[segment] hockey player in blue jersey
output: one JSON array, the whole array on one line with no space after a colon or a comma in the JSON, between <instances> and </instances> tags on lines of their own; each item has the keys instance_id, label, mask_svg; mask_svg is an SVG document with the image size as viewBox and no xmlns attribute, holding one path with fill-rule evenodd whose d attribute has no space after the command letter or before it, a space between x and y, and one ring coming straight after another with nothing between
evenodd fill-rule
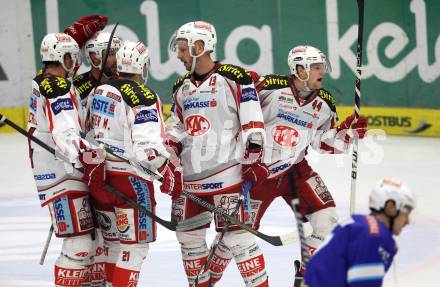
<instances>
[{"instance_id":1,"label":"hockey player in blue jersey","mask_svg":"<svg viewBox=\"0 0 440 287\"><path fill-rule=\"evenodd\" d=\"M397 247L392 235L399 235L404 227L409 223L409 216L411 211L415 206L415 198L405 183L397 180L384 179L373 189L369 199L370 215L362 215L354 214L347 221L339 223L311 259L307 267L305 275L305 282L308 287L377 287L382 286L383 277L389 268L397 251Z\"/></svg>"}]
</instances>

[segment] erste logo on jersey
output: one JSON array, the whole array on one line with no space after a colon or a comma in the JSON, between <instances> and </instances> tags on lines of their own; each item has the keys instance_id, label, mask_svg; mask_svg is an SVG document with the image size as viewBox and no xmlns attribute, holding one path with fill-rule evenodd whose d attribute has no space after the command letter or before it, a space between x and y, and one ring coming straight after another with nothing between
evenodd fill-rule
<instances>
[{"instance_id":1,"label":"erste logo on jersey","mask_svg":"<svg viewBox=\"0 0 440 287\"><path fill-rule=\"evenodd\" d=\"M137 112L135 116L135 119L134 124L138 124L150 122L158 122L158 117L157 110L153 109L149 110L142 110Z\"/></svg>"},{"instance_id":2,"label":"erste logo on jersey","mask_svg":"<svg viewBox=\"0 0 440 287\"><path fill-rule=\"evenodd\" d=\"M192 136L199 136L204 134L208 132L211 126L210 122L206 118L201 115L191 115L185 119L185 128L187 133Z\"/></svg>"},{"instance_id":3,"label":"erste logo on jersey","mask_svg":"<svg viewBox=\"0 0 440 287\"><path fill-rule=\"evenodd\" d=\"M279 125L272 128L272 137L275 142L280 145L286 147L294 147L298 144L300 139L300 135L298 131L295 129L291 127L283 125Z\"/></svg>"},{"instance_id":4,"label":"erste logo on jersey","mask_svg":"<svg viewBox=\"0 0 440 287\"><path fill-rule=\"evenodd\" d=\"M92 112L102 114L110 117L114 117L115 108L115 104L114 101L106 97L99 95L94 95L92 103Z\"/></svg>"},{"instance_id":5,"label":"erste logo on jersey","mask_svg":"<svg viewBox=\"0 0 440 287\"><path fill-rule=\"evenodd\" d=\"M240 102L256 101L258 101L258 99L256 91L254 88L244 88L242 91L242 96L241 94Z\"/></svg>"},{"instance_id":6,"label":"erste logo on jersey","mask_svg":"<svg viewBox=\"0 0 440 287\"><path fill-rule=\"evenodd\" d=\"M74 108L72 100L69 98L60 98L51 104L51 106L52 110L55 115L59 114L62 110L73 110Z\"/></svg>"}]
</instances>

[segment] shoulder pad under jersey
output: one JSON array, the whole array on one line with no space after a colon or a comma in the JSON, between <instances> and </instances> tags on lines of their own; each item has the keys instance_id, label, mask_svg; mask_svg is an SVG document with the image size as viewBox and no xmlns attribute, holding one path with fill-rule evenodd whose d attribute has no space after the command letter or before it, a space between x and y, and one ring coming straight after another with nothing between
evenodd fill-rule
<instances>
[{"instance_id":1,"label":"shoulder pad under jersey","mask_svg":"<svg viewBox=\"0 0 440 287\"><path fill-rule=\"evenodd\" d=\"M178 79L174 82L173 87L172 93L174 94L180 87L183 84L184 80L190 77L190 73L189 72L187 73L183 76Z\"/></svg>"},{"instance_id":2,"label":"shoulder pad under jersey","mask_svg":"<svg viewBox=\"0 0 440 287\"><path fill-rule=\"evenodd\" d=\"M251 77L246 71L246 70L238 66L227 64L222 64L217 68L216 72L221 75L241 85L248 85L253 83L253 81Z\"/></svg>"},{"instance_id":3,"label":"shoulder pad under jersey","mask_svg":"<svg viewBox=\"0 0 440 287\"><path fill-rule=\"evenodd\" d=\"M279 75L273 74L269 75L267 75L263 78L265 79L264 82L263 90L273 90L280 89L284 88L289 87L288 78L288 76Z\"/></svg>"},{"instance_id":4,"label":"shoulder pad under jersey","mask_svg":"<svg viewBox=\"0 0 440 287\"><path fill-rule=\"evenodd\" d=\"M125 79L119 79L115 80L112 80L106 83L112 86L119 90L125 102L131 107L140 106L140 105L145 106L149 106L155 104L157 100L157 96L155 92L147 87L141 83L137 83L137 82Z\"/></svg>"},{"instance_id":5,"label":"shoulder pad under jersey","mask_svg":"<svg viewBox=\"0 0 440 287\"><path fill-rule=\"evenodd\" d=\"M92 81L90 76L90 72L87 72L77 76L73 79L73 85L75 86L78 93L81 99L85 98L89 95L92 90L94 86L94 82Z\"/></svg>"},{"instance_id":6,"label":"shoulder pad under jersey","mask_svg":"<svg viewBox=\"0 0 440 287\"><path fill-rule=\"evenodd\" d=\"M336 101L329 92L324 89L320 89L318 92L319 97L325 101L333 112L336 112Z\"/></svg>"},{"instance_id":7,"label":"shoulder pad under jersey","mask_svg":"<svg viewBox=\"0 0 440 287\"><path fill-rule=\"evenodd\" d=\"M41 75L39 75L34 78L34 82L35 80L39 86L40 93L47 98L56 98L60 96L62 96L66 94L70 91L71 85L70 81L69 81L62 77L54 76L47 76L45 77Z\"/></svg>"}]
</instances>

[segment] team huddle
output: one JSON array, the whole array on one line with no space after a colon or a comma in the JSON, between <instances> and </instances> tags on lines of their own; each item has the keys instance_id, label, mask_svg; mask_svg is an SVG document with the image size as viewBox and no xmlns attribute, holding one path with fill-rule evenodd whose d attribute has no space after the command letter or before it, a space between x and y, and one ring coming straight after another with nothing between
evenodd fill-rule
<instances>
[{"instance_id":1,"label":"team huddle","mask_svg":"<svg viewBox=\"0 0 440 287\"><path fill-rule=\"evenodd\" d=\"M304 221L310 222L313 231L305 240L308 254L313 255L309 265L305 266L299 257L295 262L295 286L381 286L377 285L355 285L367 282L380 283L395 252L395 244L390 234L407 223L398 219L403 214L408 215L415 204L411 194L402 183L387 180L377 191L382 201L373 206L377 214L385 212L392 223L387 227L373 216L357 216L353 221L339 225L333 198L324 181L306 161L307 150L311 148L321 153L334 154L347 152L354 140L364 138L367 131L367 119L353 115L339 122L334 98L322 86L322 81L331 68L325 56L319 49L309 46L295 46L287 56L291 75L262 75L235 65L217 62L211 58L218 40L214 26L206 22L198 21L185 24L178 29L171 43L171 47L188 72L171 86L172 100L171 115L165 124L161 101L157 93L148 85L149 50L142 42L124 41L102 30L108 20L105 16L94 15L81 18L62 33L48 34L42 40L40 53L44 68L33 80L28 126L28 132L54 148L70 162L64 162L33 143L29 143L31 163L41 205L48 206L56 236L64 238L62 249L54 268L55 286L137 286L142 263L146 259L150 242L156 241L156 222L138 207L155 214L155 180L161 179L160 191L169 195L172 208L172 222L180 224L201 216L208 210L184 194L188 192L219 208L255 229L259 228L261 218L273 200L280 196L293 208L293 199L299 198L299 210ZM233 258L246 286L269 287L269 276L266 272L264 255L253 235L215 213L213 217L217 235L216 244L209 247L206 241L206 232L210 225L209 221L188 229L178 229L176 233L188 282L176 282L174 286L214 287ZM367 228L377 227L363 238L376 235L386 240L387 264L378 256L366 262L384 266L381 274L363 273L359 268L340 277L341 285L325 285L327 275L341 271L324 256L333 239L325 240L335 227L348 233L365 222ZM92 70L75 76L84 55ZM394 200L395 210L384 209L390 201ZM117 196L111 189L119 190L125 197ZM293 213L286 215L287 220L295 220ZM397 201L391 194L406 198Z\"/></svg>"}]
</instances>

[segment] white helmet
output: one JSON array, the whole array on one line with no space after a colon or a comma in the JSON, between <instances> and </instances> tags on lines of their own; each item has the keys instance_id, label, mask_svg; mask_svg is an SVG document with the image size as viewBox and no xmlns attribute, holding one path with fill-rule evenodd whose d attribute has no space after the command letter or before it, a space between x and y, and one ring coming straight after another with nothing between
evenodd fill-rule
<instances>
[{"instance_id":1,"label":"white helmet","mask_svg":"<svg viewBox=\"0 0 440 287\"><path fill-rule=\"evenodd\" d=\"M103 53L106 50L108 43L111 34L106 32L97 32L92 38L87 41L84 48L85 50L85 55L87 60L93 67L97 68L101 68L102 63ZM113 36L110 48L111 51L117 52L121 46L121 41L117 36ZM101 65L95 65L91 59L89 54L93 52L96 54L97 58L101 61Z\"/></svg>"},{"instance_id":2,"label":"white helmet","mask_svg":"<svg viewBox=\"0 0 440 287\"><path fill-rule=\"evenodd\" d=\"M314 47L310 46L297 46L292 48L288 55L288 64L290 68L292 74L299 78L297 71L297 66L299 65L303 67L308 75L306 81L308 80L311 64L323 64L326 72L331 72L331 66L324 53L318 49Z\"/></svg>"},{"instance_id":3,"label":"white helmet","mask_svg":"<svg viewBox=\"0 0 440 287\"><path fill-rule=\"evenodd\" d=\"M395 202L397 210L405 212L408 212L416 207L416 203L415 198L413 194L405 183L395 179L383 179L374 187L370 195L369 200L369 207L373 210L379 212L383 210L387 201L391 200Z\"/></svg>"},{"instance_id":4,"label":"white helmet","mask_svg":"<svg viewBox=\"0 0 440 287\"><path fill-rule=\"evenodd\" d=\"M57 62L61 64L65 71L69 72L69 76L72 76L76 69L74 69L81 65L81 56L79 47L77 43L70 35L62 33L50 33L45 36L42 41L40 51L42 62ZM73 62L73 66L69 69L65 67L64 62L64 56L69 53Z\"/></svg>"},{"instance_id":5,"label":"white helmet","mask_svg":"<svg viewBox=\"0 0 440 287\"><path fill-rule=\"evenodd\" d=\"M150 65L149 52L147 47L141 42L125 41L121 47L118 51L116 55L117 63L117 71L121 73L137 74L142 75L142 79L146 82L148 75L148 70Z\"/></svg>"},{"instance_id":6,"label":"white helmet","mask_svg":"<svg viewBox=\"0 0 440 287\"><path fill-rule=\"evenodd\" d=\"M193 22L190 22L183 25L176 31L174 38L171 43L172 43L174 50L176 47L177 41L181 39L186 39L188 44L190 54L193 58L196 55L192 55L192 47L194 46L195 42L199 40L204 42L204 51L200 55L207 51L215 51L215 47L217 43L217 38L215 28L212 24L202 21L197 21Z\"/></svg>"}]
</instances>

